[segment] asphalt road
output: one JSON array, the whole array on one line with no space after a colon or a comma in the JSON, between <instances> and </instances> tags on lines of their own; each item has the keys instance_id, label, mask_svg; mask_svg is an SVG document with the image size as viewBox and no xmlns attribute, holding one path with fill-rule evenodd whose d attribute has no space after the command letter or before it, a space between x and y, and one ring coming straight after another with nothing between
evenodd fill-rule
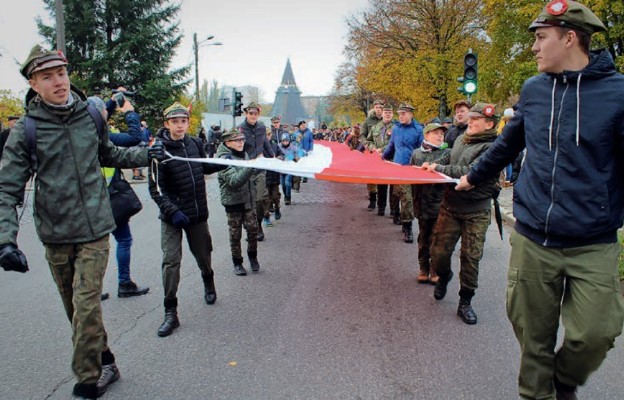
<instances>
[{"instance_id":1,"label":"asphalt road","mask_svg":"<svg viewBox=\"0 0 624 400\"><path fill-rule=\"evenodd\" d=\"M432 298L433 286L416 284L416 244L403 244L400 229L387 218L367 213L364 186L311 181L302 185L302 193L293 195L293 206L283 206L283 217L274 227L265 229L267 240L259 245L260 273L238 278L232 270L224 211L219 201L216 177L208 177L210 226L214 245L213 260L219 301L211 307L203 302L201 277L190 253L185 246L179 295L180 328L167 338L157 338L156 330L163 319L159 222L155 206L148 197L145 183L134 186L144 203L144 210L131 221L134 238L132 273L135 282L152 287L148 295L123 300L116 297L116 266L111 256L105 287L113 296L103 303L105 323L122 377L103 398L109 399L517 399L516 378L520 351L505 315L506 270L509 251L507 232L503 241L492 224L481 266L480 287L473 302L480 323L468 327L456 316L458 280L451 281L448 297L438 303ZM24 274L0 272L0 399L69 399L74 380L70 367L71 331L50 274L28 210L23 219L18 243L28 256L31 272ZM624 344L620 337L602 367L579 392L580 399L624 399Z\"/></svg>"}]
</instances>

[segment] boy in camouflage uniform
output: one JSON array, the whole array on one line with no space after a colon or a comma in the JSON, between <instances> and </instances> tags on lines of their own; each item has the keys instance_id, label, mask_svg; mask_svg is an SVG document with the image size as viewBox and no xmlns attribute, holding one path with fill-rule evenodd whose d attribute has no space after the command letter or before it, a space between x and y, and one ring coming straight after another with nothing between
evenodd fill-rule
<instances>
[{"instance_id":1,"label":"boy in camouflage uniform","mask_svg":"<svg viewBox=\"0 0 624 400\"><path fill-rule=\"evenodd\" d=\"M108 347L107 336L102 320L101 297L103 281L109 254L109 234L116 228L101 167L115 167L128 168L148 165L148 158L165 158L162 146L150 149L123 149L115 147L109 140L107 127L98 132L95 121L99 114L88 106L86 96L71 85L67 72L67 60L61 52L51 51L35 46L21 69L22 75L28 79L31 88L26 97L27 110L26 115L34 124L37 148L33 149L28 144L25 119L20 119L12 130L5 148L0 169L0 254L0 265L6 270L25 272L29 269L24 254L17 248L18 220L15 207L21 199L25 185L31 175L34 154L38 167L35 177L34 219L38 235L44 244L51 273L60 293L67 316L71 323L73 348L72 369L78 381L72 390L76 397L93 399L103 395L109 384L117 380L120 375L115 363L115 357Z\"/></svg>"},{"instance_id":2,"label":"boy in camouflage uniform","mask_svg":"<svg viewBox=\"0 0 624 400\"><path fill-rule=\"evenodd\" d=\"M460 263L460 299L457 313L466 324L477 324L477 316L470 304L478 285L478 276L479 262L482 257L486 234L491 218L492 198L501 190L497 179L488 179L469 192L458 192L452 186L447 188L444 194L431 246L431 261L439 277L434 292L435 299L440 300L445 297L448 283L453 275L451 268L451 257L457 242L461 236ZM458 137L452 150L443 157L430 164L425 162L422 168L443 173L452 178L459 178L470 170L471 166L476 163L481 155L487 151L497 137L496 126L498 119L494 104L478 103L470 109L468 127L465 134Z\"/></svg>"},{"instance_id":3,"label":"boy in camouflage uniform","mask_svg":"<svg viewBox=\"0 0 624 400\"><path fill-rule=\"evenodd\" d=\"M229 228L229 236L235 275L243 276L247 274L243 264L243 259L241 247L242 230L243 226L247 232L248 245L247 250L252 272L258 272L260 267L257 257L257 240L259 223L256 215L255 198L255 189L253 179L256 169L234 166L230 166L226 169L219 172L218 177L221 194L221 201L226 211ZM222 135L222 141L217 151L217 157L236 160L248 160L250 156L244 151L245 141L245 135L237 130L233 129Z\"/></svg>"},{"instance_id":4,"label":"boy in camouflage uniform","mask_svg":"<svg viewBox=\"0 0 624 400\"><path fill-rule=\"evenodd\" d=\"M419 272L417 278L418 283L429 283L436 284L439 280L435 269L431 264L430 248L434 229L437 221L443 194L444 186L439 184L430 185L416 185L414 191L414 207L419 226L419 232L417 240L418 250ZM442 149L446 127L440 124L434 123L427 125L424 130L424 140L421 146L413 152L410 163L412 165L421 166L426 162L430 162L443 157L450 151L448 148Z\"/></svg>"}]
</instances>

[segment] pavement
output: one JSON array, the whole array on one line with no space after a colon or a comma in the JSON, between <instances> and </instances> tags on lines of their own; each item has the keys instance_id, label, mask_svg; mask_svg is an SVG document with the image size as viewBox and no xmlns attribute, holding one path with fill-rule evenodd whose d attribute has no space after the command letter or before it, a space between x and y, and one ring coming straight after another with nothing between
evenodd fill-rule
<instances>
[{"instance_id":1,"label":"pavement","mask_svg":"<svg viewBox=\"0 0 624 400\"><path fill-rule=\"evenodd\" d=\"M503 187L500 193L498 198L503 220L512 226L514 225L516 220L513 214L513 185L508 187Z\"/></svg>"}]
</instances>

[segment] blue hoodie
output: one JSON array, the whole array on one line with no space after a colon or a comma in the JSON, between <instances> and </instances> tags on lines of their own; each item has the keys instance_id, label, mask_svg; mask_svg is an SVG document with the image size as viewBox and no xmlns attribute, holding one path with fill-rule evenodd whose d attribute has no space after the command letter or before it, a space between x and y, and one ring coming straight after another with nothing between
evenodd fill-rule
<instances>
[{"instance_id":1,"label":"blue hoodie","mask_svg":"<svg viewBox=\"0 0 624 400\"><path fill-rule=\"evenodd\" d=\"M414 119L407 125L402 124L399 122L395 122L388 146L384 152L382 158L386 160L390 160L401 165L409 165L412 154L414 150L420 147L423 141L423 126Z\"/></svg>"},{"instance_id":2,"label":"blue hoodie","mask_svg":"<svg viewBox=\"0 0 624 400\"><path fill-rule=\"evenodd\" d=\"M566 71L560 74L541 74L525 81L514 117L507 123L501 135L468 174L468 181L474 185L496 175L526 147L527 151L524 163L514 187L514 212L517 231L542 246L564 248L617 241L617 229L621 227L624 219L624 76L616 72L612 57L606 49L590 53L590 64L581 71Z\"/></svg>"}]
</instances>

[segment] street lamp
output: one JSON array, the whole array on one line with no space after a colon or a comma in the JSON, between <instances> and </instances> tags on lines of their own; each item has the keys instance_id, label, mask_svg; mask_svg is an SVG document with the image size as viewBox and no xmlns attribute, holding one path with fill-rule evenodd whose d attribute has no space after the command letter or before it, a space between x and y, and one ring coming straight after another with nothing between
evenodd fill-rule
<instances>
[{"instance_id":1,"label":"street lamp","mask_svg":"<svg viewBox=\"0 0 624 400\"><path fill-rule=\"evenodd\" d=\"M221 42L207 43L206 42L215 38L211 35L202 40L203 41L198 42L197 37L197 33L193 33L193 46L195 61L195 72L196 94L196 100L199 101L199 84L198 61L198 50L200 45L211 46L219 46L223 44Z\"/></svg>"}]
</instances>

